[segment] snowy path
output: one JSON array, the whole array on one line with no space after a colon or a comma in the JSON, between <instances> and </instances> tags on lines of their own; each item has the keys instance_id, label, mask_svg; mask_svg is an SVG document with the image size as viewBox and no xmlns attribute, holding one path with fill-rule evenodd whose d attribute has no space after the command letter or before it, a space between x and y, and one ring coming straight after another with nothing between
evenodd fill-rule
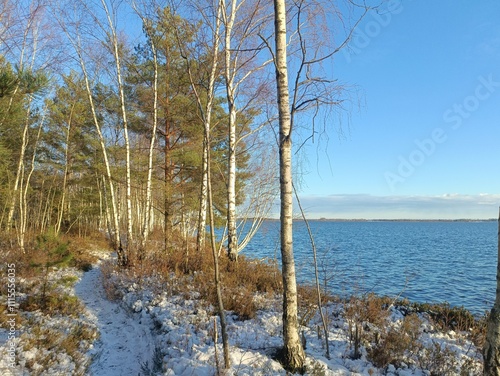
<instances>
[{"instance_id":1,"label":"snowy path","mask_svg":"<svg viewBox=\"0 0 500 376\"><path fill-rule=\"evenodd\" d=\"M154 340L150 330L150 320L128 312L117 303L107 300L101 281L101 271L98 265L84 274L80 282L75 285L76 294L86 306L91 315L92 320L96 322L100 333L100 339L95 343L93 352L95 355L94 360L89 370L89 375L96 376L135 376L141 374L141 365L146 362L151 363L154 346Z\"/></svg>"}]
</instances>

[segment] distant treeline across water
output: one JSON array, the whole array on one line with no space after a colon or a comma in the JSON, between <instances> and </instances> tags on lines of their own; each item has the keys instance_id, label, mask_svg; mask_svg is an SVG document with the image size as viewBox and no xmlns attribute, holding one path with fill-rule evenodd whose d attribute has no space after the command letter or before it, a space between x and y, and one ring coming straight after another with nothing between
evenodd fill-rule
<instances>
[{"instance_id":1,"label":"distant treeline across water","mask_svg":"<svg viewBox=\"0 0 500 376\"><path fill-rule=\"evenodd\" d=\"M336 295L371 292L381 295L395 296L400 295L412 301L435 303L447 302L454 306L463 306L476 314L481 314L490 309L494 301L497 255L497 221L342 221L312 220L310 224L317 248L320 278L327 281L328 289ZM245 256L257 258L280 258L279 243L279 221L270 220L264 222L259 231L244 251ZM294 226L294 251L299 282L311 282L314 276L312 248L304 221L295 221Z\"/></svg>"}]
</instances>

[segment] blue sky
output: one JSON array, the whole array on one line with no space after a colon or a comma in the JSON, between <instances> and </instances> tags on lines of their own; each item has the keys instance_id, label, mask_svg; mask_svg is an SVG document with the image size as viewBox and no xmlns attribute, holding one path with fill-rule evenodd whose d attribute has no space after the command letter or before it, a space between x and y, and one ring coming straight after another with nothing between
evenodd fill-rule
<instances>
[{"instance_id":1,"label":"blue sky","mask_svg":"<svg viewBox=\"0 0 500 376\"><path fill-rule=\"evenodd\" d=\"M356 30L349 50L338 53L330 68L334 76L352 88L349 95L354 100L348 115L344 113L342 120L343 136L331 131L329 137L307 147L305 160L300 161L302 174L300 194L309 217L353 218L492 218L497 216L500 203L500 77L500 2L493 0L476 1L453 0L398 0L390 2L394 7L369 14Z\"/></svg>"}]
</instances>

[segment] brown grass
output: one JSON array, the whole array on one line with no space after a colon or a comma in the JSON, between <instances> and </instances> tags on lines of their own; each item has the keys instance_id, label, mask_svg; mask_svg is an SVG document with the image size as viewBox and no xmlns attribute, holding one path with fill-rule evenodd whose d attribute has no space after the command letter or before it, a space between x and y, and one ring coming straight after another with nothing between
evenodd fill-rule
<instances>
[{"instance_id":1,"label":"brown grass","mask_svg":"<svg viewBox=\"0 0 500 376\"><path fill-rule=\"evenodd\" d=\"M161 242L152 241L146 251L136 253L141 257L135 258L131 266L126 269L118 269L113 265L105 263L100 267L103 272L105 289L109 297L113 299L120 297L120 276L127 278L133 278L136 283L143 283L152 276L161 279L160 283L172 294L180 294L190 297L195 292L199 293L198 297L215 307L217 302L214 278L214 263L212 251L208 247L199 253L191 249L187 251L185 246L180 242L167 253L162 247ZM276 266L268 262L252 260L242 255L238 258L237 262L231 262L223 251L218 259L224 306L226 310L232 311L242 320L254 318L259 307L254 298L255 293L267 294L271 296L282 291L282 275Z\"/></svg>"}]
</instances>

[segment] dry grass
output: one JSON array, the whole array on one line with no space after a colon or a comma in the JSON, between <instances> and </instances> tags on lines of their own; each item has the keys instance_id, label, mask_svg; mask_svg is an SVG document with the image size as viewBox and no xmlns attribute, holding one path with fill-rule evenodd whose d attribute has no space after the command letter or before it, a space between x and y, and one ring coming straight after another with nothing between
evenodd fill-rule
<instances>
[{"instance_id":1,"label":"dry grass","mask_svg":"<svg viewBox=\"0 0 500 376\"><path fill-rule=\"evenodd\" d=\"M162 243L151 241L151 246L126 269L118 269L115 264L105 263L100 267L103 273L105 291L110 299L116 299L122 296L120 288L122 278L126 278L140 284L155 277L161 281L156 281L172 294L179 294L192 297L194 291L200 294L196 296L215 308L217 302L214 278L214 263L212 251L208 247L200 253L193 250L186 251L186 247L181 244L167 252L162 248L157 247ZM230 261L223 251L218 259L222 289L224 308L235 313L242 320L254 318L259 307L254 298L256 292L273 296L282 291L282 276L276 265L267 262L251 260L243 256L239 257L237 262Z\"/></svg>"},{"instance_id":2,"label":"dry grass","mask_svg":"<svg viewBox=\"0 0 500 376\"><path fill-rule=\"evenodd\" d=\"M368 357L374 365L380 368L385 368L388 364L399 365L413 354L418 354L421 349L421 345L419 341L420 334L420 330L422 322L416 314L412 314L405 317L399 326L389 327L387 324L382 326L382 332L376 339L376 343L368 349Z\"/></svg>"},{"instance_id":3,"label":"dry grass","mask_svg":"<svg viewBox=\"0 0 500 376\"><path fill-rule=\"evenodd\" d=\"M43 319L38 319L31 322L28 331L21 336L22 352L31 354L24 364L25 368L33 375L38 375L43 374L52 368L53 372L59 366L60 356L66 356L72 359L76 369L71 370L71 375L85 375L89 362L85 355L89 345L98 338L98 333L95 328L83 323L69 323L63 327L47 327Z\"/></svg>"},{"instance_id":4,"label":"dry grass","mask_svg":"<svg viewBox=\"0 0 500 376\"><path fill-rule=\"evenodd\" d=\"M62 372L74 375L84 375L89 362L86 353L90 345L98 336L97 330L79 317L84 307L77 297L68 293L68 289L79 279L72 274L53 274L52 271L69 267L76 267L82 270L88 270L97 259L89 250L98 248L106 250L107 246L100 238L83 239L77 237L59 236L50 231L40 235L30 235L23 252L9 234L0 234L0 244L2 248L1 263L0 267L3 275L6 265L15 264L15 275L17 302L16 328L23 328L21 337L22 353L28 355L23 361L25 369L32 375L38 375L50 372ZM7 317L4 313L6 306L3 302L7 295L6 284L0 287L1 308L0 314L3 318ZM66 358L75 368L71 370L59 370L61 358Z\"/></svg>"}]
</instances>

